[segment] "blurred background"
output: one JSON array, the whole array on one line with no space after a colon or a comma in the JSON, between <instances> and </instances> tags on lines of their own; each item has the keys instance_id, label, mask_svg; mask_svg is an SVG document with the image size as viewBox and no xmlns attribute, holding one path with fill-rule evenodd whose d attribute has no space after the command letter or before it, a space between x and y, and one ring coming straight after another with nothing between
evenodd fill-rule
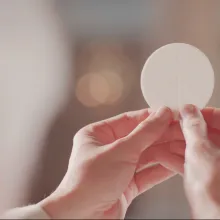
<instances>
[{"instance_id":1,"label":"blurred background","mask_svg":"<svg viewBox=\"0 0 220 220\"><path fill-rule=\"evenodd\" d=\"M199 48L207 54L214 68L216 81L214 93L209 105L220 108L220 86L219 38L220 30L220 0L214 0L61 0L57 1L29 0L0 0L0 65L1 99L0 122L1 140L0 167L1 177L0 197L4 199L4 203L0 204L1 209L23 205L38 201L51 193L59 184L66 170L68 161L72 146L72 138L77 131L86 124L110 117L123 112L147 107L140 90L140 76L141 70L148 56L156 49L165 44L175 42L183 42L191 44ZM183 191L182 179L177 176L139 197L132 203L127 214L127 218L168 218L189 218L190 214Z\"/></svg>"}]
</instances>

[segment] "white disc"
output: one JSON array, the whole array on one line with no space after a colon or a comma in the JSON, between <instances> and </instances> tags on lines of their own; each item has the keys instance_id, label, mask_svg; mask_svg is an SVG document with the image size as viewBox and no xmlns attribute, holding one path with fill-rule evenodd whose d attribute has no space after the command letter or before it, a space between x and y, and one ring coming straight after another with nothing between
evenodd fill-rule
<instances>
[{"instance_id":1,"label":"white disc","mask_svg":"<svg viewBox=\"0 0 220 220\"><path fill-rule=\"evenodd\" d=\"M172 43L164 46L155 51L146 62L142 71L141 78L141 87L144 98L151 108L156 109L162 106L167 106L174 110L177 110L186 104L193 104L201 109L205 107L209 101L212 95L214 87L214 72L211 63L204 53L195 47L184 43Z\"/></svg>"}]
</instances>

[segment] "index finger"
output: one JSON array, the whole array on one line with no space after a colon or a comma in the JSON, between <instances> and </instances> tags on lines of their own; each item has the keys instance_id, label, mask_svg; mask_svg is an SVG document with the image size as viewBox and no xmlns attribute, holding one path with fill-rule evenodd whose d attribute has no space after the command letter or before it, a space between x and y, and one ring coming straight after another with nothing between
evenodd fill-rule
<instances>
[{"instance_id":1,"label":"index finger","mask_svg":"<svg viewBox=\"0 0 220 220\"><path fill-rule=\"evenodd\" d=\"M103 128L101 129L106 129L110 130L113 134L115 139L118 139L126 136L132 132L138 125L139 124L147 118L153 111L149 108L146 108L148 109L144 109L135 111L126 112L102 121L94 123L92 126L93 128L93 130Z\"/></svg>"}]
</instances>

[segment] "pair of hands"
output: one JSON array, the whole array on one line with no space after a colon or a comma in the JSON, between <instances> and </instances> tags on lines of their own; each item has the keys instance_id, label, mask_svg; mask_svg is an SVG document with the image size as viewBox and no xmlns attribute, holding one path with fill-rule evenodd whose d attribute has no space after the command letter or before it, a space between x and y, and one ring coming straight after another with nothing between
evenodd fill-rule
<instances>
[{"instance_id":1,"label":"pair of hands","mask_svg":"<svg viewBox=\"0 0 220 220\"><path fill-rule=\"evenodd\" d=\"M193 217L198 218L204 217L209 218L220 218L220 192L219 194L220 174L219 166L220 150L215 146L220 146L220 110L209 108L202 110L202 114L196 107L187 104L181 112L181 123L173 121L173 114L169 108L164 107L155 112L151 112L150 109L130 112L102 121L87 126L82 129L75 135L73 143L73 149L66 174L61 183L54 193L40 203L41 207L53 218L68 218L89 219L93 218L110 219L119 219L124 218L128 207L134 198L145 191L179 173L184 176L184 183L187 197L191 206Z\"/></svg>"}]
</instances>

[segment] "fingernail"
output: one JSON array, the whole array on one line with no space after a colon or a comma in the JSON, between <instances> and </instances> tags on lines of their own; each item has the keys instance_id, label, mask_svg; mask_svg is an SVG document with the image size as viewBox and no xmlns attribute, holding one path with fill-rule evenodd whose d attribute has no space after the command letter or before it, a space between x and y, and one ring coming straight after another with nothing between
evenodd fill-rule
<instances>
[{"instance_id":1,"label":"fingernail","mask_svg":"<svg viewBox=\"0 0 220 220\"><path fill-rule=\"evenodd\" d=\"M182 108L180 112L182 117L186 117L191 116L196 114L196 109L194 105L188 104L186 105Z\"/></svg>"},{"instance_id":2,"label":"fingernail","mask_svg":"<svg viewBox=\"0 0 220 220\"><path fill-rule=\"evenodd\" d=\"M157 110L156 115L156 116L161 118L163 120L167 120L172 118L172 114L171 110L167 107L161 107L161 108Z\"/></svg>"}]
</instances>

